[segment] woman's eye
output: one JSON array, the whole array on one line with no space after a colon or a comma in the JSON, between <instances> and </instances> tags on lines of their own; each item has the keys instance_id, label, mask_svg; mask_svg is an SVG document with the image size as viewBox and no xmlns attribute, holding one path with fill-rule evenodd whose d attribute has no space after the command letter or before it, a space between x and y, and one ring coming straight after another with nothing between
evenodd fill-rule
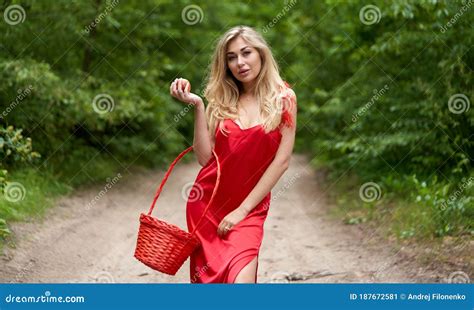
<instances>
[{"instance_id":1,"label":"woman's eye","mask_svg":"<svg viewBox=\"0 0 474 310\"><path fill-rule=\"evenodd\" d=\"M244 55L246 55L250 54L250 51L246 51L245 53L244 51Z\"/></svg>"}]
</instances>

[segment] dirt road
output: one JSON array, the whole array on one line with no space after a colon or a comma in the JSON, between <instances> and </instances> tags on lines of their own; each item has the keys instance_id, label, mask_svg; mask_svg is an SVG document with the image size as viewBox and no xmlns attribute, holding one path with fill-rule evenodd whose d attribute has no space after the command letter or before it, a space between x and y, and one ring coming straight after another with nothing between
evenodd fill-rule
<instances>
[{"instance_id":1,"label":"dirt road","mask_svg":"<svg viewBox=\"0 0 474 310\"><path fill-rule=\"evenodd\" d=\"M50 209L43 220L14 224L12 228L16 236L15 248L6 247L1 258L0 282L69 282L121 282L134 283L189 282L188 261L175 277L161 274L141 264L133 256L140 212L147 211L155 190L163 175L163 171L139 171L123 177L104 195L97 199L100 191L104 189L104 183L78 191L72 195L59 199L55 208ZM288 170L272 192L273 198L265 228L265 235L260 254L258 273L258 282L316 282L320 283L349 282L433 282L433 276L412 263L404 261L399 252L390 246L382 243L369 233L356 226L347 226L328 216L329 206L317 182L315 172L309 168L307 159L301 155L295 155ZM154 215L185 228L185 201L181 193L186 184L194 181L200 166L195 161L178 164L165 187Z\"/></svg>"}]
</instances>

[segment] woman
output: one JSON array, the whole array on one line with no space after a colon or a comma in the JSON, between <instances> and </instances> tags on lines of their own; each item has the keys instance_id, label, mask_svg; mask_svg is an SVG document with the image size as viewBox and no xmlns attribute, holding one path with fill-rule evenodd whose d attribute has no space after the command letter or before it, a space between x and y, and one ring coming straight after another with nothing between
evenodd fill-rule
<instances>
[{"instance_id":1,"label":"woman","mask_svg":"<svg viewBox=\"0 0 474 310\"><path fill-rule=\"evenodd\" d=\"M189 232L193 229L200 219L211 197L217 178L217 164L212 149L217 154L221 169L220 183L213 201L196 231L202 245L190 256L190 277L192 283L256 283L259 251L263 236L263 228L270 202L270 191L288 167L294 144L296 128L296 96L279 74L278 67L266 42L258 32L247 26L237 26L226 32L218 42L212 61L205 93L208 104L207 109L199 96L190 92L191 86L187 80L178 78L170 86L171 95L181 101L193 105L195 109L194 139L193 146L199 163L202 167L192 188L199 193L197 199L190 197L187 203L187 220Z\"/></svg>"}]
</instances>

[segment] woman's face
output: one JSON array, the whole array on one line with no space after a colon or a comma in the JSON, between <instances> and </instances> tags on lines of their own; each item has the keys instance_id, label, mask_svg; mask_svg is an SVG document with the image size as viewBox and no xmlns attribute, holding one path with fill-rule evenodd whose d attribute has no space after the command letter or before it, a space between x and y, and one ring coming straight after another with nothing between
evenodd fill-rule
<instances>
[{"instance_id":1,"label":"woman's face","mask_svg":"<svg viewBox=\"0 0 474 310\"><path fill-rule=\"evenodd\" d=\"M226 53L227 64L233 75L236 79L245 84L254 80L258 75L260 71L261 67L261 60L259 52L254 48L249 45L243 38L239 36L231 41L229 42Z\"/></svg>"}]
</instances>

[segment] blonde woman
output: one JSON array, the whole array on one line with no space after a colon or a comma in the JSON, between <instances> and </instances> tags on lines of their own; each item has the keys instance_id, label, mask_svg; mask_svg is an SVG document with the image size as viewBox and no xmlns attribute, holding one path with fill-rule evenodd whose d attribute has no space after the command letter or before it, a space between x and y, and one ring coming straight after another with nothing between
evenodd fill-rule
<instances>
[{"instance_id":1,"label":"blonde woman","mask_svg":"<svg viewBox=\"0 0 474 310\"><path fill-rule=\"evenodd\" d=\"M271 190L288 167L294 144L296 128L296 96L287 83L280 77L278 67L268 45L259 33L247 26L237 26L226 32L220 39L215 49L205 92L208 103L206 108L201 98L191 92L191 85L186 79L178 78L170 86L171 95L181 101L195 107L194 139L193 146L199 163L202 167L197 176L193 188L199 195L189 198L187 204L187 224L190 232L197 224L210 200L217 178L217 163L212 150L217 154L221 170L220 182L213 201L196 231L202 245L190 257L190 283L257 283L258 256L263 236L263 227L269 208Z\"/></svg>"}]
</instances>

